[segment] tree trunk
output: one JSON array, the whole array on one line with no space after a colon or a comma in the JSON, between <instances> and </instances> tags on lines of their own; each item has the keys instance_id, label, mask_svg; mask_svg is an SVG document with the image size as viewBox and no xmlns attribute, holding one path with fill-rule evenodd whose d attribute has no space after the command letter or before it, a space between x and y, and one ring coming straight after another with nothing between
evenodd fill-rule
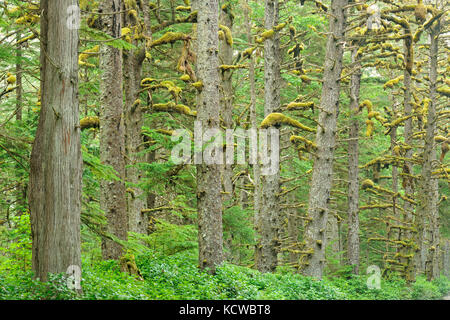
<instances>
[{"instance_id":1,"label":"tree trunk","mask_svg":"<svg viewBox=\"0 0 450 320\"><path fill-rule=\"evenodd\" d=\"M220 81L218 52L219 54L218 21L219 5L218 0L205 1L196 1L196 6L198 10L197 41L197 69L198 79L202 82L203 86L198 96L197 106L198 110L197 121L201 122L203 132L210 128L215 129L220 127L220 96L219 89ZM222 218L221 183L220 164L207 164L203 162L197 165L197 199L199 254L199 265L201 269L208 268L209 272L215 273L216 268L223 260L223 241Z\"/></svg>"},{"instance_id":2,"label":"tree trunk","mask_svg":"<svg viewBox=\"0 0 450 320\"><path fill-rule=\"evenodd\" d=\"M257 122L256 109L256 102L255 69L255 59L253 54L249 59L249 71L250 93L250 105L249 109L250 119L250 125L252 130L256 132L258 126ZM259 223L258 219L260 210L259 201L260 203L260 169L258 164L258 160L251 164L253 171L253 183L254 189L253 193L254 225L256 230ZM251 32L251 25L250 8L247 0L246 0L244 7L244 16L246 28L246 34L247 40L250 46L253 44L253 38Z\"/></svg>"},{"instance_id":3,"label":"tree trunk","mask_svg":"<svg viewBox=\"0 0 450 320\"><path fill-rule=\"evenodd\" d=\"M141 154L144 149L142 131L143 119L139 92L142 75L142 69L146 51L145 46L145 42L143 48L138 42L138 40L133 40L133 44L139 48L135 50L128 50L123 53L123 69L124 75L125 111L124 117L125 127L125 146L127 157L126 180L130 185L127 195L127 209L128 215L129 231L146 234L148 233L148 217L141 211L147 207L146 203L147 199L144 196L144 191L138 185L144 173L135 165L146 161L146 156ZM136 26L137 22L135 18L131 15L124 15L124 25L131 28ZM151 37L151 30L150 19L146 17L144 34L149 40ZM148 15L148 3L142 2L142 9L144 16ZM130 9L125 6L125 9Z\"/></svg>"},{"instance_id":4,"label":"tree trunk","mask_svg":"<svg viewBox=\"0 0 450 320\"><path fill-rule=\"evenodd\" d=\"M277 257L280 244L279 236L280 222L280 212L278 195L279 191L279 169L275 174L261 175L261 184L258 220L258 242L255 254L255 263L258 270L262 272L273 272L277 265ZM268 115L280 107L280 83L281 79L280 70L281 64L280 39L277 31L273 36L265 40L264 48L265 98L264 115ZM271 30L278 24L279 18L279 5L278 0L265 0L265 26L266 30ZM272 154L273 146L269 144L268 151L268 156Z\"/></svg>"},{"instance_id":5,"label":"tree trunk","mask_svg":"<svg viewBox=\"0 0 450 320\"><path fill-rule=\"evenodd\" d=\"M48 273L57 273L66 272L69 266L81 267L80 233L81 192L82 163L80 137L78 95L78 30L68 28L66 11L69 6L78 4L76 0L42 0L40 4L41 14L41 76L41 109L38 127L31 155L30 186L29 200L32 238L32 265L37 277L42 281L48 281Z\"/></svg>"},{"instance_id":6,"label":"tree trunk","mask_svg":"<svg viewBox=\"0 0 450 320\"><path fill-rule=\"evenodd\" d=\"M439 194L438 179L432 176L432 172L437 169L436 164L436 144L434 139L438 117L436 112L437 98L437 79L438 73L437 69L438 65L438 47L440 28L439 21L430 28L430 36L431 40L430 49L430 68L429 72L430 86L430 100L425 128L426 132L424 144L422 172L420 177L421 189L419 197L420 201L420 205L418 209L418 216L429 220L429 224L430 244L426 264L426 272L428 280L439 278L440 274L439 265L440 237L439 230L439 212L438 208Z\"/></svg>"},{"instance_id":7,"label":"tree trunk","mask_svg":"<svg viewBox=\"0 0 450 320\"><path fill-rule=\"evenodd\" d=\"M232 77L233 73L231 69L221 71L221 84L220 88L221 104L221 118L223 119L223 123L226 129L233 129L233 101L234 93L233 95ZM233 166L225 163L223 167L222 176L222 181L224 194L223 199L228 206L232 205L230 202L233 196L234 189L232 181L233 175ZM222 29L225 35L219 44L219 63L225 65L233 65L233 52L232 39L229 38ZM231 3L222 1L222 4L219 17L219 24L228 28L231 33L233 25L233 16L231 12Z\"/></svg>"},{"instance_id":8,"label":"tree trunk","mask_svg":"<svg viewBox=\"0 0 450 320\"><path fill-rule=\"evenodd\" d=\"M345 6L348 4L348 0L336 0L330 6L331 12L330 31L327 44L325 61L321 101L321 107L319 115L319 124L316 137L317 151L313 169L309 199L308 216L311 220L306 222L304 231L306 249L301 258L301 269L304 274L318 278L322 277L325 260L326 237L325 233L330 202L333 173L333 166L336 138L337 118L339 105L340 85L340 80L342 69L342 63L344 36L346 20Z\"/></svg>"},{"instance_id":9,"label":"tree trunk","mask_svg":"<svg viewBox=\"0 0 450 320\"><path fill-rule=\"evenodd\" d=\"M362 73L360 69L351 76L350 99L350 106L351 116L348 149L348 176L349 180L348 193L348 229L347 256L349 265L353 265L352 274L359 274L360 244L359 231L360 233L359 218L359 121L357 116L359 113L359 106L360 84ZM356 63L357 53L358 48L354 48L352 54L352 64L356 62L355 68L359 68L361 67L360 63Z\"/></svg>"},{"instance_id":10,"label":"tree trunk","mask_svg":"<svg viewBox=\"0 0 450 320\"><path fill-rule=\"evenodd\" d=\"M100 86L101 98L100 133L100 158L103 164L112 166L120 180L116 181L101 181L100 205L107 219L106 232L121 240L127 240L128 221L126 209L125 186L124 180L125 176L125 162L124 157L125 153L124 138L122 75L122 51L111 46L103 45L100 51L100 69L102 73ZM115 38L121 37L121 18L119 13L121 9L120 0L103 0L100 4L101 11L115 14L101 16L103 31ZM122 245L115 241L104 238L102 242L102 253L103 259L118 259L123 255Z\"/></svg>"}]
</instances>

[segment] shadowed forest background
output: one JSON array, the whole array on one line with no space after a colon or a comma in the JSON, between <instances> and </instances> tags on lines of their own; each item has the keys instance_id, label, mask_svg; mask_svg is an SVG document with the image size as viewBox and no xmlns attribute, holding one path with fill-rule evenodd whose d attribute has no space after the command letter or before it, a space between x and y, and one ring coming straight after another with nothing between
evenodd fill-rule
<instances>
[{"instance_id":1,"label":"shadowed forest background","mask_svg":"<svg viewBox=\"0 0 450 320\"><path fill-rule=\"evenodd\" d=\"M448 1L424 1L190 0L5 0L0 2L0 299L402 299L440 299L450 293L449 120L450 70ZM277 174L264 175L263 160L242 164L174 163L171 153L180 140L172 138L177 129L185 129L194 142L196 120L207 128L242 130L278 129L280 134L280 162ZM247 140L246 159L252 150ZM228 150L225 139L221 148Z\"/></svg>"}]
</instances>

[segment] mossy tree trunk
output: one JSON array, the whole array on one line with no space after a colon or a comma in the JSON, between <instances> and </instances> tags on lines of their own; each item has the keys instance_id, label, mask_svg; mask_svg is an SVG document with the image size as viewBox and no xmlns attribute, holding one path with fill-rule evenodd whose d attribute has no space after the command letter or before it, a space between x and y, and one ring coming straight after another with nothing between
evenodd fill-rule
<instances>
[{"instance_id":1,"label":"mossy tree trunk","mask_svg":"<svg viewBox=\"0 0 450 320\"><path fill-rule=\"evenodd\" d=\"M66 272L69 266L81 267L80 235L81 185L82 164L80 138L78 94L78 30L68 28L66 11L69 6L78 4L76 0L44 0L40 2L41 16L41 27L40 31L41 43L41 108L38 127L31 155L30 188L29 200L32 238L32 263L36 276L42 281L48 281L48 273L57 273Z\"/></svg>"},{"instance_id":2,"label":"mossy tree trunk","mask_svg":"<svg viewBox=\"0 0 450 320\"><path fill-rule=\"evenodd\" d=\"M262 272L273 272L277 265L277 257L280 244L279 236L280 228L280 211L278 195L280 187L279 184L279 169L276 173L267 175L261 175L260 186L260 198L257 229L258 235L258 240L255 255L255 264L258 270ZM265 116L267 116L280 107L280 84L281 80L280 69L281 65L280 42L279 32L275 32L272 37L265 39L264 48L264 88L265 101L264 112ZM265 0L265 30L271 30L278 24L279 18L279 5L278 0ZM267 157L272 154L273 146L269 142Z\"/></svg>"},{"instance_id":3,"label":"mossy tree trunk","mask_svg":"<svg viewBox=\"0 0 450 320\"><path fill-rule=\"evenodd\" d=\"M123 53L124 90L125 98L124 114L125 134L125 144L127 165L126 172L126 177L127 181L130 185L127 194L127 209L128 215L129 231L146 234L148 233L148 217L141 211L147 207L147 200L144 196L144 192L138 185L144 173L136 166L146 161L146 156L142 154L144 146L144 139L142 134L143 116L140 97L140 85L142 78L142 70L146 52L146 42L150 41L151 37L151 27L150 23L148 3L141 2L141 10L144 16L144 24L142 32L147 39L143 44L138 40L133 40L133 44L139 48L125 51ZM130 28L134 28L139 23L133 15L124 15L124 25ZM123 9L128 9L125 5Z\"/></svg>"},{"instance_id":4,"label":"mossy tree trunk","mask_svg":"<svg viewBox=\"0 0 450 320\"><path fill-rule=\"evenodd\" d=\"M103 163L112 167L120 180L109 181L101 180L100 205L107 219L106 231L120 240L127 240L128 222L125 193L125 148L123 111L123 88L122 51L111 46L103 45L100 50L100 69L102 73L100 85L101 99L100 124L100 158ZM115 14L100 16L103 31L114 38L120 37L122 24L120 12L122 7L120 0L102 0L99 5L101 11ZM122 245L105 237L102 241L102 253L103 259L120 259L123 253Z\"/></svg>"},{"instance_id":5,"label":"mossy tree trunk","mask_svg":"<svg viewBox=\"0 0 450 320\"><path fill-rule=\"evenodd\" d=\"M304 233L305 243L305 251L300 259L300 268L305 275L317 278L322 278L325 259L326 238L325 233L331 198L331 192L333 173L333 165L336 142L337 118L339 106L340 86L340 80L342 69L343 48L346 20L346 6L349 0L337 0L332 2L329 9L331 14L330 24L324 66L323 82L319 116L319 125L316 137L317 151L313 169L308 208L308 217L312 220L306 220Z\"/></svg>"},{"instance_id":6,"label":"mossy tree trunk","mask_svg":"<svg viewBox=\"0 0 450 320\"><path fill-rule=\"evenodd\" d=\"M412 94L412 69L414 54L412 37L411 35L404 39L404 54L405 58L404 81L404 90L403 113L404 116L409 116L412 112L412 106L411 102ZM414 198L414 181L411 176L413 173L413 167L411 161L405 161L402 168L402 182L405 192L405 196L412 199ZM410 117L404 122L404 141L407 146L412 146L413 126L412 118ZM403 219L408 226L412 225L413 219L414 205L407 201L405 201L403 207L404 211L404 215ZM405 275L407 279L413 279L415 274L414 267L414 263L412 259L402 259L401 263L406 263ZM400 229L400 237L404 240L411 240L413 236L411 232L407 229ZM412 158L413 152L413 148L408 148L405 152L404 158L408 159ZM412 248L410 246L401 250L403 255L407 256L411 252ZM408 27L404 32L406 33L412 34Z\"/></svg>"},{"instance_id":7,"label":"mossy tree trunk","mask_svg":"<svg viewBox=\"0 0 450 320\"><path fill-rule=\"evenodd\" d=\"M425 265L425 270L428 280L439 278L440 274L439 261L440 242L439 223L439 211L438 207L439 195L438 179L432 176L432 172L437 169L436 144L434 140L438 118L436 110L437 104L437 92L438 60L440 24L438 20L430 29L430 37L431 41L430 48L430 68L429 72L430 90L430 99L425 130L426 131L424 145L422 171L420 177L421 191L419 196L420 202L417 215L429 220L429 228L430 242Z\"/></svg>"},{"instance_id":8,"label":"mossy tree trunk","mask_svg":"<svg viewBox=\"0 0 450 320\"><path fill-rule=\"evenodd\" d=\"M204 84L198 96L197 105L198 110L197 118L202 124L203 132L210 128L215 129L220 127L220 97L219 88L220 84L219 67L219 41L218 37L219 25L218 21L219 7L218 0L196 1L191 4L198 9L197 40L197 73L199 81ZM222 201L221 192L221 164L208 164L204 162L197 165L197 202L198 224L199 256L199 265L201 269L208 268L209 272L215 273L216 266L222 263L223 259Z\"/></svg>"}]
</instances>

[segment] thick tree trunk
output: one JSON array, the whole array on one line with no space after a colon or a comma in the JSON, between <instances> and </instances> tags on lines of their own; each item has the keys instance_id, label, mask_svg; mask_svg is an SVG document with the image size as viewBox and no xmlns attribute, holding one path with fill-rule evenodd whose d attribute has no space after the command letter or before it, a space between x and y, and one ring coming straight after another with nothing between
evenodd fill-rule
<instances>
[{"instance_id":1,"label":"thick tree trunk","mask_svg":"<svg viewBox=\"0 0 450 320\"><path fill-rule=\"evenodd\" d=\"M348 177L349 181L348 192L348 229L347 252L348 264L354 266L352 270L353 274L359 274L360 244L359 231L360 233L359 218L359 121L357 117L359 113L359 106L360 84L362 73L359 69L351 76L350 99L350 107L351 115L348 148ZM355 68L361 68L360 64L355 62L358 58L357 53L358 48L354 48L352 54L352 63L355 63Z\"/></svg>"},{"instance_id":2,"label":"thick tree trunk","mask_svg":"<svg viewBox=\"0 0 450 320\"><path fill-rule=\"evenodd\" d=\"M258 270L262 272L273 272L277 265L277 259L280 243L279 237L280 221L280 212L278 195L279 191L279 169L276 173L267 175L261 175L260 185L261 185L257 231L259 236L255 254L255 264ZM281 79L280 70L281 63L280 44L279 34L276 31L273 36L265 40L264 48L265 74L265 98L264 115L268 115L280 107L280 83ZM279 18L279 7L278 0L265 0L265 26L266 30L271 30L278 24ZM270 142L267 156L271 155L273 147Z\"/></svg>"},{"instance_id":3,"label":"thick tree trunk","mask_svg":"<svg viewBox=\"0 0 450 320\"><path fill-rule=\"evenodd\" d=\"M125 153L124 138L122 75L122 51L113 47L104 45L100 51L100 67L102 74L100 86L101 98L100 133L100 158L103 164L112 166L120 180L116 181L101 181L100 205L107 219L106 231L120 240L127 240L128 221L126 209L125 186L124 180L125 176L125 162L124 157ZM116 14L101 16L103 30L115 39L121 36L121 18L119 13L121 9L120 0L104 0L99 4L102 11ZM102 253L103 259L118 259L123 255L122 245L105 237L102 241Z\"/></svg>"},{"instance_id":4,"label":"thick tree trunk","mask_svg":"<svg viewBox=\"0 0 450 320\"><path fill-rule=\"evenodd\" d=\"M324 67L324 72L320 111L319 116L319 125L316 138L317 150L314 164L309 199L308 216L311 220L306 222L304 234L306 249L301 258L301 270L306 275L321 278L325 262L325 254L326 240L325 233L330 202L333 172L333 166L336 138L337 118L339 105L340 85L340 80L342 69L342 63L344 36L346 20L345 6L348 4L348 0L335 0L331 5L330 33L328 37Z\"/></svg>"},{"instance_id":5,"label":"thick tree trunk","mask_svg":"<svg viewBox=\"0 0 450 320\"><path fill-rule=\"evenodd\" d=\"M203 132L209 128L218 129L220 124L220 98L219 87L220 83L218 55L219 51L218 24L219 4L217 0L195 2L198 9L197 42L197 70L198 78L204 86L198 96L197 106L198 110L197 120L202 123ZM215 273L216 266L223 262L223 241L222 218L221 181L220 164L208 164L204 162L197 165L197 199L198 221L199 261L200 269L208 268L210 273Z\"/></svg>"},{"instance_id":6,"label":"thick tree trunk","mask_svg":"<svg viewBox=\"0 0 450 320\"><path fill-rule=\"evenodd\" d=\"M30 194L29 200L32 236L32 259L33 269L40 280L48 281L48 273L57 273L66 272L69 266L81 267L80 238L81 186L82 163L80 139L78 95L78 30L68 28L66 11L69 6L78 4L76 0L42 0L40 4L41 8L41 109L38 127L31 155Z\"/></svg>"}]
</instances>

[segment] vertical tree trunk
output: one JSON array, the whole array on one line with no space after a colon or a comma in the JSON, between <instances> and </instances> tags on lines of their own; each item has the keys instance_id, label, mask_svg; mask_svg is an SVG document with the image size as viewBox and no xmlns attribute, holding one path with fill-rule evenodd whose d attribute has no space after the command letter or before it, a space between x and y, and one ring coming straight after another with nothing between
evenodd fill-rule
<instances>
[{"instance_id":1,"label":"vertical tree trunk","mask_svg":"<svg viewBox=\"0 0 450 320\"><path fill-rule=\"evenodd\" d=\"M311 220L306 222L304 235L306 247L306 251L301 258L301 270L306 275L321 278L325 261L325 254L326 240L325 233L330 202L333 172L333 164L336 140L337 117L339 105L340 85L340 80L342 69L343 46L346 20L345 6L348 4L348 0L335 0L331 5L330 32L328 38L324 68L324 72L321 101L321 107L319 115L319 125L316 136L317 154L314 164L309 199L308 216Z\"/></svg>"},{"instance_id":2,"label":"vertical tree trunk","mask_svg":"<svg viewBox=\"0 0 450 320\"><path fill-rule=\"evenodd\" d=\"M404 73L404 100L403 104L404 108L404 116L409 116L412 112L412 106L411 102L412 92L412 68L414 56L412 37L405 38L404 43L405 68ZM409 161L405 161L402 169L403 177L402 183L405 191L405 195L409 198L414 198L414 181L412 177L412 163ZM410 118L405 121L404 130L404 141L407 146L412 146L413 141L412 137L413 133L413 127L412 118ZM408 226L413 223L413 217L414 205L405 200L403 207L404 209L404 220ZM410 259L406 261L407 265L405 272L406 279L413 279L415 274L415 269L413 260ZM400 237L404 240L412 240L412 233L407 229L400 229ZM408 159L412 158L413 152L413 148L409 148L405 153L404 157ZM412 248L410 247L404 249L403 255L407 255ZM409 29L404 31L410 34L412 33Z\"/></svg>"},{"instance_id":3,"label":"vertical tree trunk","mask_svg":"<svg viewBox=\"0 0 450 320\"><path fill-rule=\"evenodd\" d=\"M30 195L29 199L32 237L32 259L33 269L40 280L48 281L48 273L57 273L66 272L69 266L73 265L81 268L80 237L81 189L82 160L81 154L78 97L78 30L68 28L66 11L69 6L78 4L76 0L42 0L40 4L41 14L41 104L40 118L31 156L30 187Z\"/></svg>"},{"instance_id":4,"label":"vertical tree trunk","mask_svg":"<svg viewBox=\"0 0 450 320\"><path fill-rule=\"evenodd\" d=\"M348 148L348 175L349 179L348 194L348 231L347 252L348 264L354 266L352 270L353 274L359 274L360 245L359 230L360 232L359 221L359 121L357 116L359 112L359 106L360 84L362 73L359 69L351 76L350 99L350 109L351 115ZM352 64L356 63L355 68L360 68L361 66L356 60L358 59L357 54L358 46L352 52Z\"/></svg>"},{"instance_id":5,"label":"vertical tree trunk","mask_svg":"<svg viewBox=\"0 0 450 320\"><path fill-rule=\"evenodd\" d=\"M140 85L142 77L142 68L146 53L145 44L143 48L138 42L138 40L133 40L133 44L139 47L135 50L128 50L123 53L124 88L125 100L124 114L125 132L125 146L127 157L127 163L126 174L127 182L131 185L127 194L127 206L129 230L133 232L147 234L148 224L148 217L141 211L147 207L143 190L138 185L144 173L135 166L146 161L145 156L140 153L143 151L143 137L142 132L143 119L141 105L142 103L139 98ZM147 38L147 42L151 37L151 29L150 20L148 17L148 3L142 2L141 10L144 12L144 34ZM138 22L133 15L124 15L124 25L132 28L136 26ZM125 9L130 9L125 6Z\"/></svg>"},{"instance_id":6,"label":"vertical tree trunk","mask_svg":"<svg viewBox=\"0 0 450 320\"><path fill-rule=\"evenodd\" d=\"M256 132L258 125L257 126L256 105L255 66L255 59L253 55L249 59L249 71L250 93L250 105L249 109L250 119L250 123L251 129ZM254 223L256 229L259 223L258 218L259 214L260 190L259 186L260 184L260 169L257 161L252 165L253 173L253 181L254 189L253 193ZM253 38L251 32L251 25L250 8L247 0L245 0L244 9L244 16L246 28L246 34L247 40L250 46L253 44Z\"/></svg>"},{"instance_id":7,"label":"vertical tree trunk","mask_svg":"<svg viewBox=\"0 0 450 320\"><path fill-rule=\"evenodd\" d=\"M204 84L199 94L197 103L198 111L197 120L202 122L203 132L209 128L219 128L220 122L220 98L219 87L220 83L218 54L219 54L218 23L219 5L218 0L196 1L195 5L198 10L197 39L197 69L198 79ZM199 265L201 269L208 268L210 273L215 273L216 266L223 262L223 241L222 218L221 183L220 164L207 164L203 163L197 165L197 199L199 254Z\"/></svg>"},{"instance_id":8,"label":"vertical tree trunk","mask_svg":"<svg viewBox=\"0 0 450 320\"><path fill-rule=\"evenodd\" d=\"M421 190L419 197L420 201L420 205L418 209L418 217L429 218L429 224L430 244L426 264L426 272L428 280L439 278L440 274L439 265L440 236L439 231L439 213L438 206L439 194L438 179L433 177L432 173L436 169L436 144L434 140L438 118L436 113L437 97L437 79L438 73L437 69L438 65L438 47L440 28L439 21L430 28L430 36L431 40L430 49L430 68L429 72L430 90L430 100L425 128L426 132L424 144L422 172L420 178Z\"/></svg>"},{"instance_id":9,"label":"vertical tree trunk","mask_svg":"<svg viewBox=\"0 0 450 320\"><path fill-rule=\"evenodd\" d=\"M126 209L125 186L124 180L125 176L125 162L124 157L125 153L124 138L122 76L122 51L113 47L105 45L100 49L100 67L102 74L100 86L101 98L100 133L100 158L103 164L112 166L120 180L116 181L101 181L100 205L107 218L106 231L120 240L127 240L128 221ZM120 13L121 9L120 0L102 0L100 7L101 11L115 14L101 16L103 30L115 39L121 36L121 18ZM119 259L123 254L122 245L109 239L102 239L102 253L103 259Z\"/></svg>"},{"instance_id":10,"label":"vertical tree trunk","mask_svg":"<svg viewBox=\"0 0 450 320\"><path fill-rule=\"evenodd\" d=\"M233 73L231 69L229 70L221 70L221 84L220 88L221 100L221 115L226 129L233 129L233 121L232 117L233 113L233 96L234 98L232 83L232 77ZM224 31L225 37L219 42L219 63L225 65L233 65L233 52L232 39L228 38ZM232 166L225 163L223 167L222 180L224 194L223 198L224 202L228 202L232 199L234 189L232 180L233 176L233 170ZM233 18L231 4L229 1L221 1L221 8L219 18L219 24L228 28L231 33L233 26Z\"/></svg>"},{"instance_id":11,"label":"vertical tree trunk","mask_svg":"<svg viewBox=\"0 0 450 320\"><path fill-rule=\"evenodd\" d=\"M260 183L261 187L258 220L258 242L255 254L255 263L258 270L262 272L270 272L274 271L277 265L277 258L279 246L280 211L278 195L279 191L279 170L274 174L266 175L262 175ZM281 79L280 72L281 63L280 44L279 34L276 31L273 36L265 40L264 48L265 98L264 115L268 115L280 107L280 83ZM271 30L278 24L279 18L279 5L278 0L265 0L265 26L266 30ZM268 146L268 155L271 155L272 146Z\"/></svg>"}]
</instances>

